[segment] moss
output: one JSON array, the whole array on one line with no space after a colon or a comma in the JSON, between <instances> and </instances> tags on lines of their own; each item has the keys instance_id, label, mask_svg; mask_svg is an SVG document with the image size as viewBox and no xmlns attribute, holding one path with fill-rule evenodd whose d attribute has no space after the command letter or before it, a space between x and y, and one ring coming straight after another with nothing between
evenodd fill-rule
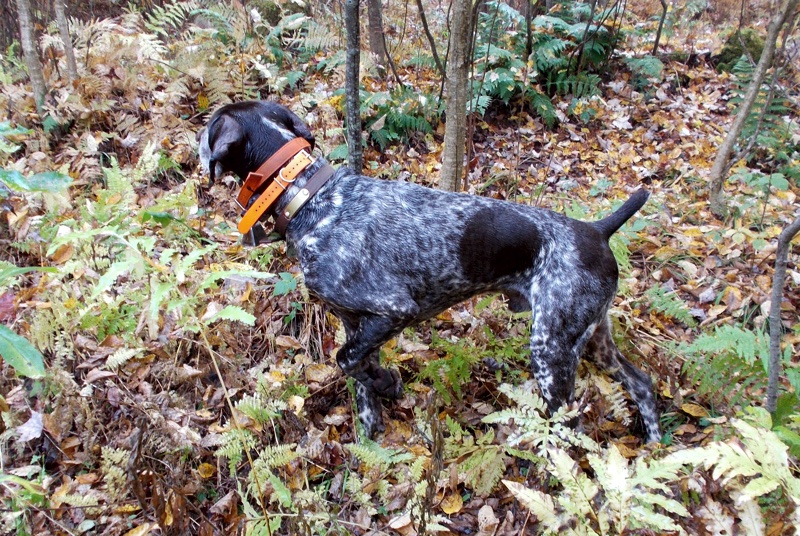
<instances>
[{"instance_id":1,"label":"moss","mask_svg":"<svg viewBox=\"0 0 800 536\"><path fill-rule=\"evenodd\" d=\"M716 60L717 70L721 72L730 72L738 60L745 52L756 61L760 58L764 45L764 41L757 31L748 27L740 31L736 31L731 34L726 41L719 55L716 56Z\"/></svg>"},{"instance_id":2,"label":"moss","mask_svg":"<svg viewBox=\"0 0 800 536\"><path fill-rule=\"evenodd\" d=\"M247 5L256 8L261 15L263 20L272 26L276 26L282 18L289 15L303 12L303 7L293 2L283 2L272 0L251 0Z\"/></svg>"}]
</instances>

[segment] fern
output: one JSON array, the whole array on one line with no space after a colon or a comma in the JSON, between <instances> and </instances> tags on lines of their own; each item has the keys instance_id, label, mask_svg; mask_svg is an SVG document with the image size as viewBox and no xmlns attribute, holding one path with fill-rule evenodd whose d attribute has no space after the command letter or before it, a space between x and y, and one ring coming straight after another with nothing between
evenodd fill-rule
<instances>
[{"instance_id":1,"label":"fern","mask_svg":"<svg viewBox=\"0 0 800 536\"><path fill-rule=\"evenodd\" d=\"M767 337L762 333L746 330L736 326L725 325L716 327L712 333L705 333L697 337L693 343L679 347L685 358L683 372L689 376L701 396L707 396L712 402L739 405L751 401L753 394L761 392L766 386L766 375L769 351ZM719 387L726 386L725 390Z\"/></svg>"},{"instance_id":2,"label":"fern","mask_svg":"<svg viewBox=\"0 0 800 536\"><path fill-rule=\"evenodd\" d=\"M319 51L326 51L331 49L338 48L339 40L337 33L327 26L319 23L311 19L307 24L305 34L298 37L295 42L300 48L308 52L315 53Z\"/></svg>"},{"instance_id":3,"label":"fern","mask_svg":"<svg viewBox=\"0 0 800 536\"><path fill-rule=\"evenodd\" d=\"M795 473L794 461L789 457L788 448L771 429L772 423L769 413L764 408L750 408L743 418L731 420L738 436L724 442L715 442L700 448L680 450L666 457L662 462L693 467L702 467L711 472L711 477L716 480L721 480L721 485L738 497L736 501L737 505L745 505L780 488L795 508L800 507L800 482Z\"/></svg>"},{"instance_id":4,"label":"fern","mask_svg":"<svg viewBox=\"0 0 800 536\"><path fill-rule=\"evenodd\" d=\"M128 361L142 352L142 349L130 348L118 348L107 360L105 366L110 369L115 369L121 366Z\"/></svg>"},{"instance_id":5,"label":"fern","mask_svg":"<svg viewBox=\"0 0 800 536\"><path fill-rule=\"evenodd\" d=\"M378 92L368 95L362 102L362 113L371 115L367 122L367 128L373 140L383 149L392 144L399 142L406 143L416 136L432 133L433 129L432 123L437 122L441 112L437 105L437 100L432 96L418 93L407 87L403 86L388 92Z\"/></svg>"},{"instance_id":6,"label":"fern","mask_svg":"<svg viewBox=\"0 0 800 536\"><path fill-rule=\"evenodd\" d=\"M447 404L452 403L454 393L459 400L462 396L462 385L466 384L470 377L471 368L480 358L480 352L470 346L468 342L462 339L455 344L440 338L433 332L431 347L438 350L444 350L446 353L445 357L428 361L420 372L419 377L423 379L431 380L436 390Z\"/></svg>"},{"instance_id":7,"label":"fern","mask_svg":"<svg viewBox=\"0 0 800 536\"><path fill-rule=\"evenodd\" d=\"M244 429L239 430L230 430L223 433L220 447L216 450L215 455L219 457L223 457L228 460L230 473L236 475L236 468L243 459L245 450L249 450L255 448L258 444L258 439L250 430Z\"/></svg>"},{"instance_id":8,"label":"fern","mask_svg":"<svg viewBox=\"0 0 800 536\"><path fill-rule=\"evenodd\" d=\"M790 103L778 88L777 96L767 103L767 85L760 87L759 93L747 119L741 135L742 139L748 139L753 135L758 124L759 119L766 106L757 143L771 147L780 139L786 137L787 123L782 119L790 110ZM755 67L744 54L733 67L733 73L736 77L736 82L731 103L735 105L740 104L751 82Z\"/></svg>"},{"instance_id":9,"label":"fern","mask_svg":"<svg viewBox=\"0 0 800 536\"><path fill-rule=\"evenodd\" d=\"M106 485L107 492L112 498L117 499L122 498L127 492L126 480L127 482L126 469L130 452L122 449L106 446L102 447L101 464L100 468Z\"/></svg>"},{"instance_id":10,"label":"fern","mask_svg":"<svg viewBox=\"0 0 800 536\"><path fill-rule=\"evenodd\" d=\"M175 35L175 30L179 30L186 22L189 16L192 12L197 7L197 3L192 0L181 0L168 2L161 5L153 4L149 9L145 17L144 26L156 34L161 36L166 39L170 39Z\"/></svg>"},{"instance_id":11,"label":"fern","mask_svg":"<svg viewBox=\"0 0 800 536\"><path fill-rule=\"evenodd\" d=\"M286 409L286 404L282 401L273 399L265 401L259 393L252 395L244 395L236 404L236 409L255 421L260 424L267 424L280 416L280 412Z\"/></svg>"},{"instance_id":12,"label":"fern","mask_svg":"<svg viewBox=\"0 0 800 536\"><path fill-rule=\"evenodd\" d=\"M345 447L365 465L367 469L376 468L380 468L384 470L397 464L412 460L415 457L410 453L395 449L386 448L369 439L363 439L360 444L346 444Z\"/></svg>"},{"instance_id":13,"label":"fern","mask_svg":"<svg viewBox=\"0 0 800 536\"><path fill-rule=\"evenodd\" d=\"M664 483L677 480L684 464L673 460L662 461L638 459L632 467L615 445L605 450L588 454L587 459L596 477L591 480L565 450L554 448L548 449L546 469L562 489L555 495L527 488L518 483L506 480L502 481L512 493L539 521L544 534L621 534L640 529L657 532L676 531L684 535L683 529L674 520L675 516L686 517L690 514L683 505L671 497L671 491Z\"/></svg>"},{"instance_id":14,"label":"fern","mask_svg":"<svg viewBox=\"0 0 800 536\"><path fill-rule=\"evenodd\" d=\"M460 430L459 434L450 436L445 443L445 450L448 457L462 459L458 466L460 478L479 496L484 497L488 496L503 476L506 466L505 448L501 445L493 444L495 437L493 430L491 430L476 440L464 431ZM448 416L448 427L460 426Z\"/></svg>"},{"instance_id":15,"label":"fern","mask_svg":"<svg viewBox=\"0 0 800 536\"><path fill-rule=\"evenodd\" d=\"M675 291L669 290L661 285L656 285L645 291L645 296L650 302L651 308L669 318L675 319L690 327L696 326L697 322L692 316L686 303L679 297Z\"/></svg>"},{"instance_id":16,"label":"fern","mask_svg":"<svg viewBox=\"0 0 800 536\"><path fill-rule=\"evenodd\" d=\"M546 95L537 91L533 91L531 95L531 104L536 114L543 119L548 128L553 128L558 120L555 107L549 97Z\"/></svg>"},{"instance_id":17,"label":"fern","mask_svg":"<svg viewBox=\"0 0 800 536\"><path fill-rule=\"evenodd\" d=\"M546 404L540 396L523 387L514 387L504 383L498 389L518 406L493 413L483 418L481 422L490 423L514 424L515 428L509 435L507 441L509 446L514 447L522 445L533 449L536 455L543 457L548 448L556 447L563 448L574 446L595 452L598 447L590 438L575 431L568 423L578 415L576 410L567 410L564 406L551 417L546 417Z\"/></svg>"}]
</instances>

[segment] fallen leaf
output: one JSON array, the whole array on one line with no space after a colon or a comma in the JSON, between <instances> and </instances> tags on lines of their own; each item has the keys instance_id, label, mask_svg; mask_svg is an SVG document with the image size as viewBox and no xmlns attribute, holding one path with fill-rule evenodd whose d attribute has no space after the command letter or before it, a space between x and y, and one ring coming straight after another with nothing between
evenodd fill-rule
<instances>
[{"instance_id":1,"label":"fallen leaf","mask_svg":"<svg viewBox=\"0 0 800 536\"><path fill-rule=\"evenodd\" d=\"M126 532L124 536L143 536L149 533L153 527L150 523L146 523Z\"/></svg>"},{"instance_id":2,"label":"fallen leaf","mask_svg":"<svg viewBox=\"0 0 800 536\"><path fill-rule=\"evenodd\" d=\"M197 468L198 473L202 479L208 479L212 477L215 472L215 467L211 464L207 463L203 463Z\"/></svg>"},{"instance_id":3,"label":"fallen leaf","mask_svg":"<svg viewBox=\"0 0 800 536\"><path fill-rule=\"evenodd\" d=\"M690 415L698 418L707 417L708 413L706 409L699 405L691 403L686 403L681 406L681 410Z\"/></svg>"},{"instance_id":4,"label":"fallen leaf","mask_svg":"<svg viewBox=\"0 0 800 536\"><path fill-rule=\"evenodd\" d=\"M476 536L494 536L499 520L495 515L491 505L485 504L478 510L478 526L479 530Z\"/></svg>"},{"instance_id":5,"label":"fallen leaf","mask_svg":"<svg viewBox=\"0 0 800 536\"><path fill-rule=\"evenodd\" d=\"M440 505L442 510L446 514L451 515L460 511L463 507L463 500L462 496L458 493L451 493L444 498Z\"/></svg>"},{"instance_id":6,"label":"fallen leaf","mask_svg":"<svg viewBox=\"0 0 800 536\"><path fill-rule=\"evenodd\" d=\"M23 442L27 442L33 439L39 438L42 434L43 428L42 414L32 410L30 419L15 429L19 435L18 441Z\"/></svg>"}]
</instances>

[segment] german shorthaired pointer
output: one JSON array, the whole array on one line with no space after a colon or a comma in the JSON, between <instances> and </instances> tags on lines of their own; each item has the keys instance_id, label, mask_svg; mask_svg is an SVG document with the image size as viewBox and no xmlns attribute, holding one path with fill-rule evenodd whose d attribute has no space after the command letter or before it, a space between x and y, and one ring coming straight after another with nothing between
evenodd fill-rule
<instances>
[{"instance_id":1,"label":"german shorthaired pointer","mask_svg":"<svg viewBox=\"0 0 800 536\"><path fill-rule=\"evenodd\" d=\"M478 293L503 292L513 311L531 310L532 326L530 344L532 369L550 412L573 401L576 369L581 356L595 362L625 386L640 410L649 442L660 441L659 418L649 377L624 358L613 342L607 314L617 290L618 268L608 243L609 237L643 206L650 194L640 188L612 215L595 222L581 222L547 210L472 195L442 192L407 182L376 180L341 167L290 221L285 236L289 249L297 254L309 291L327 304L343 322L348 338L336 357L342 370L355 379L358 415L369 437L384 430L379 397L398 399L404 390L398 372L380 367L379 352L381 346L411 324L428 318ZM313 145L313 135L298 116L276 103L253 101L225 105L214 113L206 129L198 133L200 160L212 179L230 171L243 180L287 142L299 136ZM276 213L280 213L325 160L320 157L306 169L277 201Z\"/></svg>"}]
</instances>

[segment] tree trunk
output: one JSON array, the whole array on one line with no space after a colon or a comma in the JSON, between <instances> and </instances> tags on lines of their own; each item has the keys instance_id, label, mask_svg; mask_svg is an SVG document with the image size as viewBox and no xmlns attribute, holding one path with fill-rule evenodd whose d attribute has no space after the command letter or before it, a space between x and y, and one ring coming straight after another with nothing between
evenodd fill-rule
<instances>
[{"instance_id":1,"label":"tree trunk","mask_svg":"<svg viewBox=\"0 0 800 536\"><path fill-rule=\"evenodd\" d=\"M448 191L459 191L464 168L464 159L466 136L466 119L468 92L468 78L471 59L470 49L471 35L472 5L471 0L452 0L448 59L446 63L445 85L447 90L446 103L446 120L442 167L439 188Z\"/></svg>"},{"instance_id":2,"label":"tree trunk","mask_svg":"<svg viewBox=\"0 0 800 536\"><path fill-rule=\"evenodd\" d=\"M778 241L771 295L771 304L769 318L770 344L770 358L767 397L767 410L775 413L778 397L778 385L781 368L781 353L780 348L781 328L780 311L787 264L787 259L793 237L800 231L800 216L781 232Z\"/></svg>"},{"instance_id":3,"label":"tree trunk","mask_svg":"<svg viewBox=\"0 0 800 536\"><path fill-rule=\"evenodd\" d=\"M64 0L54 0L54 9L61 39L62 39L67 62L68 72L70 82L75 81L78 77L77 66L72 41L70 36L68 22L65 13L65 9Z\"/></svg>"},{"instance_id":4,"label":"tree trunk","mask_svg":"<svg viewBox=\"0 0 800 536\"><path fill-rule=\"evenodd\" d=\"M424 32L430 45L434 61L441 75L445 77L445 69L438 55L436 42L430 31L422 2L422 0L416 0L416 4L419 12Z\"/></svg>"},{"instance_id":5,"label":"tree trunk","mask_svg":"<svg viewBox=\"0 0 800 536\"><path fill-rule=\"evenodd\" d=\"M381 0L367 0L368 22L368 38L370 50L377 64L380 76L384 76L386 72L386 62L388 58L383 31L381 4Z\"/></svg>"},{"instance_id":6,"label":"tree trunk","mask_svg":"<svg viewBox=\"0 0 800 536\"><path fill-rule=\"evenodd\" d=\"M345 23L347 39L346 60L346 78L345 82L347 130L347 140L349 148L349 166L359 174L363 168L363 159L361 135L360 103L359 88L360 50L359 5L359 0L345 0Z\"/></svg>"},{"instance_id":7,"label":"tree trunk","mask_svg":"<svg viewBox=\"0 0 800 536\"><path fill-rule=\"evenodd\" d=\"M659 23L651 55L656 56L659 45L665 19L667 15L668 9L668 5L666 0L660 0L662 8L662 14Z\"/></svg>"},{"instance_id":8,"label":"tree trunk","mask_svg":"<svg viewBox=\"0 0 800 536\"><path fill-rule=\"evenodd\" d=\"M30 4L30 0L16 0L20 27L21 43L28 72L30 77L37 110L41 112L45 94L46 88L43 71L36 44L33 27Z\"/></svg>"},{"instance_id":9,"label":"tree trunk","mask_svg":"<svg viewBox=\"0 0 800 536\"><path fill-rule=\"evenodd\" d=\"M723 184L733 162L730 161L733 150L760 91L761 85L772 62L779 33L783 26L797 7L800 0L784 0L779 10L770 22L767 35L762 53L745 96L735 119L718 151L710 174L709 191L710 209L716 216L723 216L728 212L724 200Z\"/></svg>"}]
</instances>

